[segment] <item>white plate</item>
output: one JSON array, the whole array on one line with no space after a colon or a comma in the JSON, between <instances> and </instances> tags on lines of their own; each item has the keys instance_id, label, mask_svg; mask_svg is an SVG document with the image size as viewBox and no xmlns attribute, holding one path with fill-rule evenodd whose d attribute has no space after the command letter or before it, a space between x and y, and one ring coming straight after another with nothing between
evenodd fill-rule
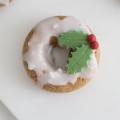
<instances>
[{"instance_id":1,"label":"white plate","mask_svg":"<svg viewBox=\"0 0 120 120\"><path fill-rule=\"evenodd\" d=\"M120 1L114 0L93 0L91 1L85 0L25 0L15 0L8 6L0 9L0 98L17 118L20 120L67 120L65 119L72 120L120 120L120 114L119 116L120 108L120 77L119 73L120 61L120 9ZM34 84L27 75L23 67L22 63L21 54L22 46L26 36L32 28L36 24L45 17L53 16L55 15L70 15L74 16L83 20L89 21L91 27L99 40L101 49L101 61L100 66L98 72L96 76L91 82L81 89L77 91L70 93L61 94L51 93L43 90Z\"/></svg>"},{"instance_id":2,"label":"white plate","mask_svg":"<svg viewBox=\"0 0 120 120\"><path fill-rule=\"evenodd\" d=\"M7 109L5 105L0 101L0 120L16 120L16 119L11 112Z\"/></svg>"}]
</instances>

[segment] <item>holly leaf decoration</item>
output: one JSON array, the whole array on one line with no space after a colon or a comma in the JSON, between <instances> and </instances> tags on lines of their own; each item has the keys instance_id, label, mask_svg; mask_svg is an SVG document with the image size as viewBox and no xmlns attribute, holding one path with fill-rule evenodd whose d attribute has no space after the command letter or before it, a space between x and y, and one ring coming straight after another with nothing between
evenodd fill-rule
<instances>
[{"instance_id":1,"label":"holly leaf decoration","mask_svg":"<svg viewBox=\"0 0 120 120\"><path fill-rule=\"evenodd\" d=\"M73 57L69 58L69 61L67 65L66 64L67 68L67 73L71 74L74 73L79 72L83 72L84 69L88 66L88 62L90 59L90 57L93 51L92 50L89 45L85 45L81 44L83 45L79 48L77 47L75 52L72 52L72 56Z\"/></svg>"},{"instance_id":2,"label":"holly leaf decoration","mask_svg":"<svg viewBox=\"0 0 120 120\"><path fill-rule=\"evenodd\" d=\"M58 37L58 41L59 45L62 45L68 47L66 48L70 48L75 49L77 47L81 47L83 43L84 44L88 44L87 38L88 34L86 34L81 31L69 31L67 32L62 34Z\"/></svg>"}]
</instances>

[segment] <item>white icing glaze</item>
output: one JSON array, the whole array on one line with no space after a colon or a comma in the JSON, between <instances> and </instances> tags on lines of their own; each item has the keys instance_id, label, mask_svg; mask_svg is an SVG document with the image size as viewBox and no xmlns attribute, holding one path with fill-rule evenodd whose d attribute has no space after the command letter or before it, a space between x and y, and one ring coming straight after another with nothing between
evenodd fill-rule
<instances>
[{"instance_id":1,"label":"white icing glaze","mask_svg":"<svg viewBox=\"0 0 120 120\"><path fill-rule=\"evenodd\" d=\"M0 4L7 5L9 5L9 0L0 0Z\"/></svg>"},{"instance_id":2,"label":"white icing glaze","mask_svg":"<svg viewBox=\"0 0 120 120\"><path fill-rule=\"evenodd\" d=\"M61 20L60 20L56 17L52 17L42 21L34 28L35 32L32 37L29 43L28 42L29 49L23 56L23 60L28 62L28 69L36 71L38 83L39 84L43 86L46 84L61 85L66 85L67 83L71 83L73 84L78 80L76 79L81 77L84 78L91 78L93 77L95 72L96 72L97 67L97 63L94 52L93 50L93 54L91 55L91 59L89 62L89 66L85 69L83 73L68 74L64 71L66 68L64 66L67 61L68 53L69 51L65 49L55 48L52 47L49 42L50 42L50 38L51 36L55 36L57 37L62 33L73 30L80 31L82 31L89 34L91 33L88 28L84 23L80 24L80 21L79 21L73 17L66 17L65 19Z\"/></svg>"}]
</instances>

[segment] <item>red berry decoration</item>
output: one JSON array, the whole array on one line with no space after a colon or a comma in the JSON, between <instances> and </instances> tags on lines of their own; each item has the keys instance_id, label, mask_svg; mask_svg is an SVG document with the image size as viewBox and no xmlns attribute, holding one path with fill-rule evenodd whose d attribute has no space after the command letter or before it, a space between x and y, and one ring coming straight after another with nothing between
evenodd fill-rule
<instances>
[{"instance_id":1,"label":"red berry decoration","mask_svg":"<svg viewBox=\"0 0 120 120\"><path fill-rule=\"evenodd\" d=\"M97 49L99 47L99 43L96 41L90 44L91 49Z\"/></svg>"},{"instance_id":2,"label":"red berry decoration","mask_svg":"<svg viewBox=\"0 0 120 120\"><path fill-rule=\"evenodd\" d=\"M95 42L96 40L96 38L94 34L90 34L89 36L88 34L88 42L91 43Z\"/></svg>"}]
</instances>

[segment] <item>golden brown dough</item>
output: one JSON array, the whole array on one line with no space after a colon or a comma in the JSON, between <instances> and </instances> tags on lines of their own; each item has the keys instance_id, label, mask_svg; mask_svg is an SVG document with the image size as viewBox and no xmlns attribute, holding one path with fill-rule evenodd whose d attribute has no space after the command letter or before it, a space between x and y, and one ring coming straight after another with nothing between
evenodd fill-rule
<instances>
[{"instance_id":1,"label":"golden brown dough","mask_svg":"<svg viewBox=\"0 0 120 120\"><path fill-rule=\"evenodd\" d=\"M6 5L0 4L0 7L2 7ZM12 2L12 0L9 0L9 2Z\"/></svg>"}]
</instances>

